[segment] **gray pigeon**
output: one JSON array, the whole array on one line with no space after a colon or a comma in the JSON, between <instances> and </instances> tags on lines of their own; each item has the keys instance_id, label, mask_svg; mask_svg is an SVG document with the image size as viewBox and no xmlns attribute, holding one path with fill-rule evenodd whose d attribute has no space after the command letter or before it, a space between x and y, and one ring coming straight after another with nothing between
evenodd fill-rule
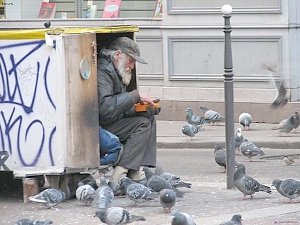
<instances>
[{"instance_id":1,"label":"gray pigeon","mask_svg":"<svg viewBox=\"0 0 300 225\"><path fill-rule=\"evenodd\" d=\"M273 129L277 129L281 132L285 132L288 133L294 130L298 127L300 123L299 114L298 112L294 112L289 118L282 120L279 124L277 128L273 128Z\"/></svg>"},{"instance_id":2,"label":"gray pigeon","mask_svg":"<svg viewBox=\"0 0 300 225\"><path fill-rule=\"evenodd\" d=\"M293 156L289 155L288 156L284 156L283 160L286 165L289 166L295 163L294 158L293 160Z\"/></svg>"},{"instance_id":3,"label":"gray pigeon","mask_svg":"<svg viewBox=\"0 0 300 225\"><path fill-rule=\"evenodd\" d=\"M239 150L240 145L242 142L242 141L244 138L242 134L241 128L237 128L235 135L235 149Z\"/></svg>"},{"instance_id":4,"label":"gray pigeon","mask_svg":"<svg viewBox=\"0 0 300 225\"><path fill-rule=\"evenodd\" d=\"M49 220L37 220L25 219L21 219L17 221L14 225L46 225L53 224L53 222Z\"/></svg>"},{"instance_id":5,"label":"gray pigeon","mask_svg":"<svg viewBox=\"0 0 300 225\"><path fill-rule=\"evenodd\" d=\"M79 186L76 190L76 191L75 195L77 199L81 202L86 203L84 204L89 205L94 201L96 194L95 190L91 185L87 184L85 185Z\"/></svg>"},{"instance_id":6,"label":"gray pigeon","mask_svg":"<svg viewBox=\"0 0 300 225\"><path fill-rule=\"evenodd\" d=\"M145 166L143 170L144 170L147 181L147 187L156 192L160 192L163 189L173 189L175 192L177 197L183 197L184 195L184 193L179 190L171 185L168 181L160 176L153 173L149 168Z\"/></svg>"},{"instance_id":7,"label":"gray pigeon","mask_svg":"<svg viewBox=\"0 0 300 225\"><path fill-rule=\"evenodd\" d=\"M200 108L202 111L204 115L205 121L208 123L210 123L215 124L213 123L224 121L224 117L222 115L215 111L207 108L208 107L202 106L200 106Z\"/></svg>"},{"instance_id":8,"label":"gray pigeon","mask_svg":"<svg viewBox=\"0 0 300 225\"><path fill-rule=\"evenodd\" d=\"M214 156L215 162L219 165L223 167L224 167L224 172L226 172L226 150L224 146L219 145L215 145Z\"/></svg>"},{"instance_id":9,"label":"gray pigeon","mask_svg":"<svg viewBox=\"0 0 300 225\"><path fill-rule=\"evenodd\" d=\"M99 187L96 191L96 193L97 205L98 209L105 209L111 206L112 202L114 198L114 195L113 190L108 184L104 176L100 177L100 182Z\"/></svg>"},{"instance_id":10,"label":"gray pigeon","mask_svg":"<svg viewBox=\"0 0 300 225\"><path fill-rule=\"evenodd\" d=\"M48 208L52 208L57 205L66 200L66 194L62 191L57 189L49 188L44 190L38 194L30 197L28 199L33 202L36 202L45 204Z\"/></svg>"},{"instance_id":11,"label":"gray pigeon","mask_svg":"<svg viewBox=\"0 0 300 225\"><path fill-rule=\"evenodd\" d=\"M161 205L167 213L171 208L175 205L176 201L176 193L171 189L164 189L160 191L159 200Z\"/></svg>"},{"instance_id":12,"label":"gray pigeon","mask_svg":"<svg viewBox=\"0 0 300 225\"><path fill-rule=\"evenodd\" d=\"M187 108L186 113L187 111L186 116L186 121L190 124L197 126L200 126L205 123L205 121L204 117L201 117L197 115L193 114L193 110L191 108Z\"/></svg>"},{"instance_id":13,"label":"gray pigeon","mask_svg":"<svg viewBox=\"0 0 300 225\"><path fill-rule=\"evenodd\" d=\"M250 161L252 161L251 158L258 155L261 156L265 155L265 153L258 147L253 143L247 140L248 139L243 139L241 144L239 148L241 152L244 156L248 157Z\"/></svg>"},{"instance_id":14,"label":"gray pigeon","mask_svg":"<svg viewBox=\"0 0 300 225\"><path fill-rule=\"evenodd\" d=\"M195 223L190 215L186 213L181 212L177 210L172 210L171 213L171 225L196 225L196 223Z\"/></svg>"},{"instance_id":15,"label":"gray pigeon","mask_svg":"<svg viewBox=\"0 0 300 225\"><path fill-rule=\"evenodd\" d=\"M276 186L275 187L280 194L285 197L290 199L291 200L300 196L300 181L292 179L288 179L284 180L275 179L272 183L272 186Z\"/></svg>"},{"instance_id":16,"label":"gray pigeon","mask_svg":"<svg viewBox=\"0 0 300 225\"><path fill-rule=\"evenodd\" d=\"M136 204L138 203L142 203L146 201L152 200L156 197L151 190L147 187L139 183L134 182L133 180L128 177L125 177L120 180L120 187L124 187L125 189L126 196Z\"/></svg>"},{"instance_id":17,"label":"gray pigeon","mask_svg":"<svg viewBox=\"0 0 300 225\"><path fill-rule=\"evenodd\" d=\"M239 122L243 127L245 131L247 129L250 130L250 125L252 122L252 117L249 113L245 112L244 112L240 114L239 117Z\"/></svg>"},{"instance_id":18,"label":"gray pigeon","mask_svg":"<svg viewBox=\"0 0 300 225\"><path fill-rule=\"evenodd\" d=\"M191 138L188 139L191 140L193 136L194 137L199 131L201 129L195 125L189 124L185 124L182 128L182 133Z\"/></svg>"},{"instance_id":19,"label":"gray pigeon","mask_svg":"<svg viewBox=\"0 0 300 225\"><path fill-rule=\"evenodd\" d=\"M242 225L241 220L242 222L242 218L240 214L234 214L231 219L230 221L226 221L220 224L221 225Z\"/></svg>"},{"instance_id":20,"label":"gray pigeon","mask_svg":"<svg viewBox=\"0 0 300 225\"><path fill-rule=\"evenodd\" d=\"M94 190L97 190L98 186L96 180L92 175L88 174L86 174L83 179L81 178L78 182L78 186L86 185L87 184L93 187ZM80 174L81 176L84 174Z\"/></svg>"},{"instance_id":21,"label":"gray pigeon","mask_svg":"<svg viewBox=\"0 0 300 225\"><path fill-rule=\"evenodd\" d=\"M252 195L256 192L262 191L271 194L271 190L270 187L266 186L261 184L253 178L247 175L245 171L245 166L241 164L239 164L238 163L237 168L234 174L234 183L238 190L242 192L244 195L245 198L248 195L250 195L252 199L253 196Z\"/></svg>"},{"instance_id":22,"label":"gray pigeon","mask_svg":"<svg viewBox=\"0 0 300 225\"><path fill-rule=\"evenodd\" d=\"M95 216L96 217L98 217L101 221L102 222L109 225L115 225L131 223L135 221L145 221L145 218L141 216L137 216L131 213L123 208L119 207L111 207L106 209L100 209L96 211Z\"/></svg>"},{"instance_id":23,"label":"gray pigeon","mask_svg":"<svg viewBox=\"0 0 300 225\"><path fill-rule=\"evenodd\" d=\"M167 180L170 183L172 187L179 188L183 187L190 188L192 184L181 180L180 177L177 176L173 174L167 172L163 172L160 174L156 174L163 178Z\"/></svg>"},{"instance_id":24,"label":"gray pigeon","mask_svg":"<svg viewBox=\"0 0 300 225\"><path fill-rule=\"evenodd\" d=\"M281 79L277 79L279 80L275 80L275 85L277 90L277 94L274 100L271 105L272 108L277 108L285 106L288 101L287 93L287 89L285 80Z\"/></svg>"}]
</instances>

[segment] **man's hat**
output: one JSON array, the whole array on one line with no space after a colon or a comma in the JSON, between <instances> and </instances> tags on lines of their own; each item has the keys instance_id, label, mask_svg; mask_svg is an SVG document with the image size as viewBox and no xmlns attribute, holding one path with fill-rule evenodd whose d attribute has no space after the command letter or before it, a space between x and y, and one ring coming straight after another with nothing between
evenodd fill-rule
<instances>
[{"instance_id":1,"label":"man's hat","mask_svg":"<svg viewBox=\"0 0 300 225\"><path fill-rule=\"evenodd\" d=\"M139 48L135 41L127 37L120 37L116 39L111 43L109 48L113 50L120 50L124 53L130 56L137 61L143 64L147 64L147 62L143 59L140 57L140 53Z\"/></svg>"}]
</instances>

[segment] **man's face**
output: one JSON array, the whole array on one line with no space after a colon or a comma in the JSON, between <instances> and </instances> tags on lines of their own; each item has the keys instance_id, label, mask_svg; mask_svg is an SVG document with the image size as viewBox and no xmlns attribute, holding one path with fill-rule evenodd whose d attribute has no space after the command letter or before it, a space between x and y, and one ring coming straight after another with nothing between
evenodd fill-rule
<instances>
[{"instance_id":1,"label":"man's face","mask_svg":"<svg viewBox=\"0 0 300 225\"><path fill-rule=\"evenodd\" d=\"M124 53L120 53L120 58L118 59L118 63L117 68L119 72L122 77L122 82L126 85L128 85L130 82L132 75L132 70L134 69L135 65L135 60L131 57L127 55Z\"/></svg>"}]
</instances>

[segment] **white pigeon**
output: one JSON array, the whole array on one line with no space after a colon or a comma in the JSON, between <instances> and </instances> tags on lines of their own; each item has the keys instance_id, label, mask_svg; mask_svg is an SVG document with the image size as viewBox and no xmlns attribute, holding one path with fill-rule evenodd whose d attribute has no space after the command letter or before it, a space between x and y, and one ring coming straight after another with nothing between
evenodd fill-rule
<instances>
[{"instance_id":1,"label":"white pigeon","mask_svg":"<svg viewBox=\"0 0 300 225\"><path fill-rule=\"evenodd\" d=\"M133 214L121 207L109 207L111 208L103 209L96 210L95 217L98 217L101 221L102 222L108 225L115 225L131 223L135 221L145 221L145 218L141 216L138 216Z\"/></svg>"},{"instance_id":2,"label":"white pigeon","mask_svg":"<svg viewBox=\"0 0 300 225\"><path fill-rule=\"evenodd\" d=\"M202 111L204 115L205 120L206 122L214 124L214 123L224 121L224 117L222 115L215 111L207 108L208 107L203 106L200 106L200 108Z\"/></svg>"},{"instance_id":3,"label":"white pigeon","mask_svg":"<svg viewBox=\"0 0 300 225\"><path fill-rule=\"evenodd\" d=\"M177 210L172 210L171 213L171 225L196 225L195 221L194 223L192 216L187 213L181 212Z\"/></svg>"},{"instance_id":4,"label":"white pigeon","mask_svg":"<svg viewBox=\"0 0 300 225\"><path fill-rule=\"evenodd\" d=\"M90 205L94 200L96 195L95 189L90 185L86 184L87 185L82 185L77 188L76 190L76 194L75 194L77 199L82 202L86 204L86 205Z\"/></svg>"},{"instance_id":5,"label":"white pigeon","mask_svg":"<svg viewBox=\"0 0 300 225\"><path fill-rule=\"evenodd\" d=\"M283 160L286 165L289 166L295 163L294 158L293 160L293 156L289 155L288 156L284 156Z\"/></svg>"},{"instance_id":6,"label":"white pigeon","mask_svg":"<svg viewBox=\"0 0 300 225\"><path fill-rule=\"evenodd\" d=\"M251 114L247 113L248 112L244 112L240 114L239 117L239 122L243 127L245 131L247 129L250 130L250 125L252 122L252 118Z\"/></svg>"}]
</instances>

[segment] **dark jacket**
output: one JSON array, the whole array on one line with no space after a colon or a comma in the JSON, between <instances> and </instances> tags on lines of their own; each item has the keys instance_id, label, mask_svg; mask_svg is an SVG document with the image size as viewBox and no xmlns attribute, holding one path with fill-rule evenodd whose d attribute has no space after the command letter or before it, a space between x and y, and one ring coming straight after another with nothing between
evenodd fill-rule
<instances>
[{"instance_id":1,"label":"dark jacket","mask_svg":"<svg viewBox=\"0 0 300 225\"><path fill-rule=\"evenodd\" d=\"M110 60L105 57L100 57L99 59L97 71L98 96L99 118L99 122L101 126L109 125L120 119L130 116L134 112L133 108L134 104L140 101L139 93L135 90L128 92L126 90L126 86L122 83L122 79L115 68L113 64Z\"/></svg>"}]
</instances>

